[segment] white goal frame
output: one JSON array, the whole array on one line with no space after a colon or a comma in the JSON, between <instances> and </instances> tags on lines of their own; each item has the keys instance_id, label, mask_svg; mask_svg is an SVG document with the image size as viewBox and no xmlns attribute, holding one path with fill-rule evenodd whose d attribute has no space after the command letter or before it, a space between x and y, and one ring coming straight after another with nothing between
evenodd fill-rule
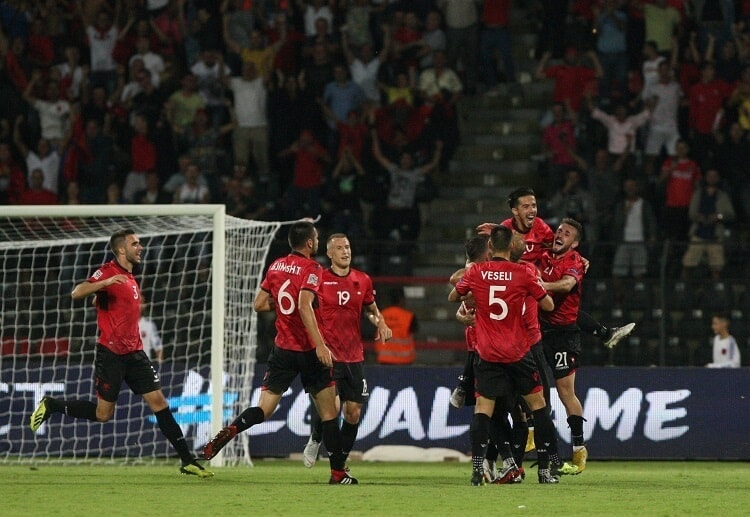
<instances>
[{"instance_id":1,"label":"white goal frame","mask_svg":"<svg viewBox=\"0 0 750 517\"><path fill-rule=\"evenodd\" d=\"M213 222L212 258L211 263L213 281L211 283L212 300L211 305L211 358L210 362L211 374L211 413L210 428L213 436L225 425L222 418L223 413L224 393L223 380L225 349L224 344L226 283L226 219L225 204L180 204L150 205L143 205L47 205L25 206L5 206L2 210L2 217L16 219L42 217L58 218L71 217L138 217L161 216L208 216ZM211 463L215 466L223 466L224 457L221 451ZM262 224L277 225L276 231L285 223L276 221L272 222L262 221ZM250 455L245 446L245 459L252 465ZM267 246L262 260L267 258L270 246Z\"/></svg>"}]
</instances>

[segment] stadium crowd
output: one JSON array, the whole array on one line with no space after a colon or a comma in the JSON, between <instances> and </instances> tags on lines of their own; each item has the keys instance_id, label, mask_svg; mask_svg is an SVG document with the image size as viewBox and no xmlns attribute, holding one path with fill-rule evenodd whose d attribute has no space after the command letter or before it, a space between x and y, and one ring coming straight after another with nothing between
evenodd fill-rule
<instances>
[{"instance_id":1,"label":"stadium crowd","mask_svg":"<svg viewBox=\"0 0 750 517\"><path fill-rule=\"evenodd\" d=\"M462 96L498 96L503 80L522 96L527 81L513 63L511 6L523 8L524 23L539 27L534 78L555 81L549 112L542 120L539 177L543 216L553 223L571 215L584 224L586 242L617 241L617 249L594 264L614 262L615 276L643 276L648 245L660 237L691 244L674 262L687 279L705 254L715 279L725 265L723 242L728 237L745 239L750 203L748 136L750 129L750 1L694 0L409 0L48 0L37 2L7 0L0 2L0 94L0 204L225 202L229 215L272 220L322 213L321 230L344 231L355 241L362 238L416 240L424 219L418 205L439 196L435 172L445 168L459 143L458 104Z\"/></svg>"}]
</instances>

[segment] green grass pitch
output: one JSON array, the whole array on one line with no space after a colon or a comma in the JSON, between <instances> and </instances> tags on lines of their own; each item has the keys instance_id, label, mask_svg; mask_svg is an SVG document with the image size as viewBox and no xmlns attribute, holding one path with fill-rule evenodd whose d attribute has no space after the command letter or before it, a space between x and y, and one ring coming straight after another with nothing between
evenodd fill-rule
<instances>
[{"instance_id":1,"label":"green grass pitch","mask_svg":"<svg viewBox=\"0 0 750 517\"><path fill-rule=\"evenodd\" d=\"M205 480L179 474L177 460L157 465L66 465L38 463L34 466L8 463L0 466L3 477L0 516L176 515L216 516L225 515L295 516L316 515L394 515L445 516L506 514L533 515L741 515L748 511L750 500L747 462L590 462L585 472L577 476L565 476L559 485L539 485L536 481L536 468L528 468L526 481L518 485L469 486L470 465L466 463L385 463L351 462L352 473L362 482L357 486L328 486L327 462L321 461L312 469L305 469L299 461L259 460L254 467L217 468L215 478Z\"/></svg>"}]
</instances>

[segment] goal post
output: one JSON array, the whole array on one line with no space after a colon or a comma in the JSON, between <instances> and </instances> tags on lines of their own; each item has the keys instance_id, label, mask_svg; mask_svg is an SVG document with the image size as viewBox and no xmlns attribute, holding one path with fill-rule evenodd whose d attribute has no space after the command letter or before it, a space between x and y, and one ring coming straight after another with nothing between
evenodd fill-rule
<instances>
[{"instance_id":1,"label":"goal post","mask_svg":"<svg viewBox=\"0 0 750 517\"><path fill-rule=\"evenodd\" d=\"M44 395L93 400L93 351L98 333L95 311L88 300L74 302L70 298L71 289L113 256L107 251L110 234L124 227L131 228L144 244L143 261L136 272L144 298L143 315L153 321L163 343L163 361L154 356L170 406L190 445L196 450L250 402L257 344L257 316L252 308L252 296L259 286L270 246L282 222L251 221L226 215L224 204L176 205L103 205L9 206L0 211L0 260L2 264L0 379L0 462L69 459L103 460L120 458L144 462L175 455L144 402L123 386L113 421L101 424L55 415L34 434L28 427L28 417ZM234 440L212 464L251 463L247 439Z\"/></svg>"}]
</instances>

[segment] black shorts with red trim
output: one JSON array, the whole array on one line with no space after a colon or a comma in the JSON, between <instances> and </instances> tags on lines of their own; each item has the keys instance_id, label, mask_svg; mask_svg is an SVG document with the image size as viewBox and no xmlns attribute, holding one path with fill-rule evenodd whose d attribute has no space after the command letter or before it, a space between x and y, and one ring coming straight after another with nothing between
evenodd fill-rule
<instances>
[{"instance_id":1,"label":"black shorts with red trim","mask_svg":"<svg viewBox=\"0 0 750 517\"><path fill-rule=\"evenodd\" d=\"M516 362L510 363L499 363L486 361L477 356L474 364L475 384L476 392L483 397L496 400L496 406L509 411L515 404L519 395L523 396L543 389L536 364L529 352L523 358Z\"/></svg>"},{"instance_id":2,"label":"black shorts with red trim","mask_svg":"<svg viewBox=\"0 0 750 517\"><path fill-rule=\"evenodd\" d=\"M159 375L146 354L142 351L121 355L116 354L101 344L97 344L96 348L95 369L95 383L98 396L102 399L109 402L116 402L121 389L122 382L125 381L133 393L141 395L161 389Z\"/></svg>"},{"instance_id":3,"label":"black shorts with red trim","mask_svg":"<svg viewBox=\"0 0 750 517\"><path fill-rule=\"evenodd\" d=\"M333 374L337 389L338 394L342 402L349 401L361 404L369 397L368 387L366 379L364 375L364 362L351 363L339 362L334 362Z\"/></svg>"},{"instance_id":4,"label":"black shorts with red trim","mask_svg":"<svg viewBox=\"0 0 750 517\"><path fill-rule=\"evenodd\" d=\"M543 335L542 342L546 360L552 371L555 379L559 379L564 378L574 372L578 365L581 352L581 330L577 325L573 325L561 327L556 327L547 325L542 327Z\"/></svg>"},{"instance_id":5,"label":"black shorts with red trim","mask_svg":"<svg viewBox=\"0 0 750 517\"><path fill-rule=\"evenodd\" d=\"M316 354L315 349L303 352L284 349L274 346L268 359L267 368L262 383L262 388L276 394L282 394L288 389L295 377L299 374L303 388L313 396L323 389L334 385L332 370L321 363Z\"/></svg>"}]
</instances>

